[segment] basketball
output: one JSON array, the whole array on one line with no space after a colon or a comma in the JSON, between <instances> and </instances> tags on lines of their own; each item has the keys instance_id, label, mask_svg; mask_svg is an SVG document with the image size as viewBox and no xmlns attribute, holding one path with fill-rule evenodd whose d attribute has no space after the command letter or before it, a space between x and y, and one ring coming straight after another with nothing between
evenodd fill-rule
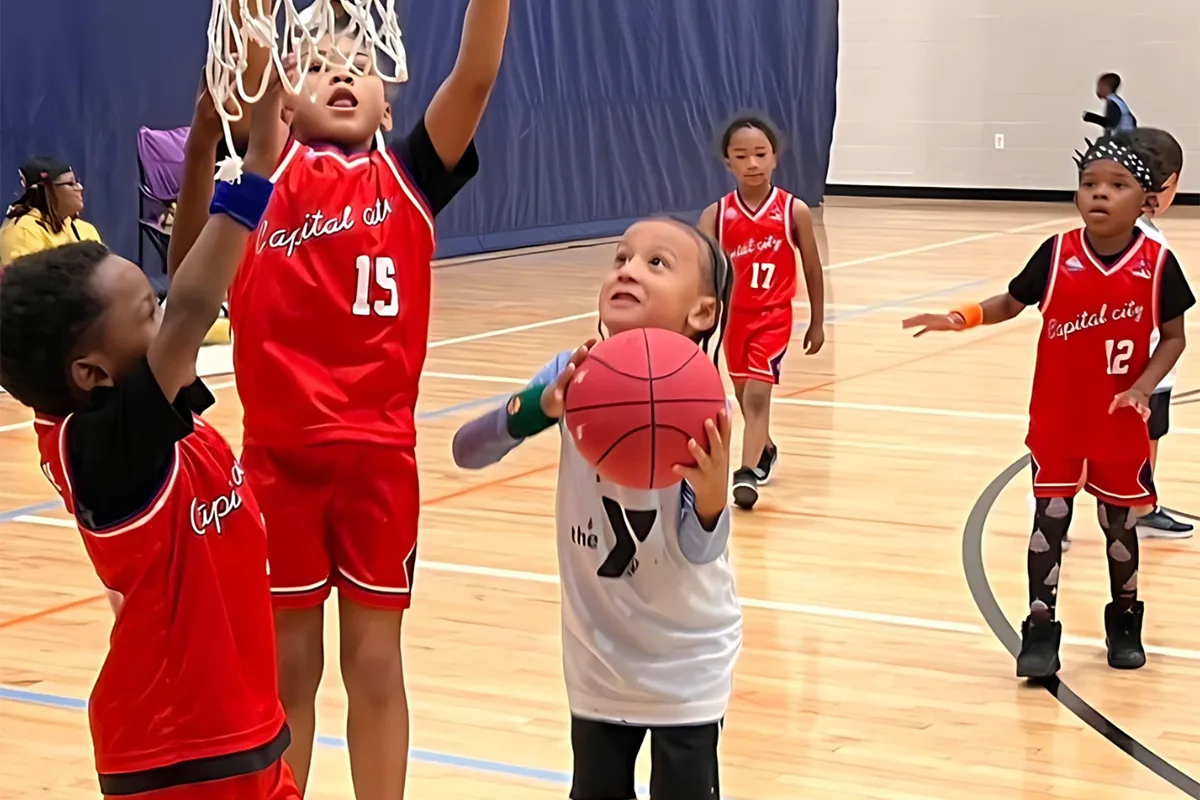
<instances>
[{"instance_id":1,"label":"basketball","mask_svg":"<svg viewBox=\"0 0 1200 800\"><path fill-rule=\"evenodd\" d=\"M660 329L638 329L619 334L596 345L579 367L565 395L565 424L578 450L603 478L621 486L639 489L657 489L680 482L672 467L677 464L695 465L687 444L692 438L707 449L706 420L714 420L726 406L726 394L717 369L695 342L680 334Z\"/></svg>"}]
</instances>

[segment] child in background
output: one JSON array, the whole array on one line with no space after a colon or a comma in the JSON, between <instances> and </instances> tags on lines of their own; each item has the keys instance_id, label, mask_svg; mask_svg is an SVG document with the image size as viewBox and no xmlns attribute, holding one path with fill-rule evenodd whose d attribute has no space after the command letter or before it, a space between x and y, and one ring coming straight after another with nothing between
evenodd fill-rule
<instances>
[{"instance_id":1,"label":"child in background","mask_svg":"<svg viewBox=\"0 0 1200 800\"><path fill-rule=\"evenodd\" d=\"M1083 116L1084 121L1101 126L1107 135L1118 133L1128 133L1137 127L1137 121L1126 103L1117 93L1121 85L1121 77L1115 73L1106 73L1097 80L1096 96L1107 104L1104 116L1086 111Z\"/></svg>"},{"instance_id":2,"label":"child in background","mask_svg":"<svg viewBox=\"0 0 1200 800\"><path fill-rule=\"evenodd\" d=\"M97 242L76 243L26 256L0 274L0 309L5 325L0 347L0 382L19 402L34 409L43 471L75 517L88 554L117 609L108 653L88 703L99 785L104 796L173 800L299 800L300 795L281 756L291 737L278 696L266 533L254 496L243 483L243 471L225 440L197 416L214 401L195 373L196 356L271 194L270 175L284 142L278 127L282 90L277 80L260 102L240 184L220 184L212 198L211 217L175 276L170 307L163 311L143 271Z\"/></svg>"},{"instance_id":3,"label":"child in background","mask_svg":"<svg viewBox=\"0 0 1200 800\"><path fill-rule=\"evenodd\" d=\"M1154 221L1168 211L1174 201L1183 164L1183 150L1179 142L1168 132L1152 128L1138 128L1128 135L1134 146L1147 160L1152 171L1163 179L1160 191L1152 195L1148 210L1138 222L1138 227L1146 236L1167 247L1167 240ZM1176 364L1150 396L1149 408L1150 461L1157 477L1157 461L1159 440L1168 433L1171 395L1177 379L1178 366ZM1137 507L1139 534L1147 538L1182 539L1192 537L1193 525L1175 519L1159 505Z\"/></svg>"},{"instance_id":4,"label":"child in background","mask_svg":"<svg viewBox=\"0 0 1200 800\"><path fill-rule=\"evenodd\" d=\"M509 17L509 0L469 0L457 62L415 127L389 147L382 141L392 126L392 111L369 54L353 52L356 32L349 28L339 40L320 43L331 65L315 60L292 107L291 140L272 176L276 191L229 295L235 370L244 411L246 480L260 499L271 549L281 696L295 738L286 755L301 788L306 786L315 734L315 702L324 666L323 607L334 586L339 587L340 661L348 699L347 734L354 790L359 800L400 800L405 790L409 721L401 653L402 614L410 603L416 556L419 498L414 415L428 335L435 217L479 170L473 138L499 70ZM205 144L202 157L209 168L214 147Z\"/></svg>"},{"instance_id":5,"label":"child in background","mask_svg":"<svg viewBox=\"0 0 1200 800\"><path fill-rule=\"evenodd\" d=\"M779 382L781 363L790 342L793 327L792 304L796 289L798 267L802 266L809 302L809 324L803 340L806 354L817 354L824 342L824 297L823 274L810 211L803 202L772 184L780 138L774 128L760 116L749 115L732 120L720 139L721 156L736 179L737 189L703 211L699 224L700 230L715 238L731 256L735 276L725 343L726 363L745 420L741 464L732 477L734 502L743 509L752 509L759 497L759 488L769 482L779 450L771 439L769 429L772 388Z\"/></svg>"},{"instance_id":6,"label":"child in background","mask_svg":"<svg viewBox=\"0 0 1200 800\"><path fill-rule=\"evenodd\" d=\"M659 490L632 490L608 483L581 457L569 435L562 434L556 508L559 567L562 580L563 657L574 757L572 800L612 800L635 797L634 766L643 741L649 731L652 768L650 795L656 800L691 800L719 796L717 744L731 693L733 668L742 642L742 618L728 555L729 418L724 411L707 425L708 451L690 442L697 467L676 466L683 484ZM634 223L619 242L613 267L600 289L599 318L609 334L653 326L683 333L706 346L715 335L719 339L730 280L728 260L715 241L685 223L665 218ZM466 424L454 437L453 454L458 466L476 470L497 462L527 438L561 423L566 388L593 341L575 351L560 353L507 405ZM610 550L629 538L632 525L637 557L611 578ZM582 546L572 540L576 531L590 531Z\"/></svg>"},{"instance_id":7,"label":"child in background","mask_svg":"<svg viewBox=\"0 0 1200 800\"><path fill-rule=\"evenodd\" d=\"M918 328L917 337L930 331L954 331L1011 320L1028 306L1038 304L1043 316L1030 403L1030 422L1026 442L1031 454L1036 507L1027 557L1029 614L1022 624L1022 646L1017 661L1017 676L1043 680L1058 672L1062 624L1055 619L1064 538L1068 530L1081 475L1086 474L1085 489L1097 498L1099 523L1105 537L1112 600L1104 613L1109 665L1118 669L1137 669L1147 660L1141 640L1144 605L1139 599L1139 551L1133 507L1156 501L1147 428L1150 396L1186 347L1184 312L1196 302L1173 253L1137 229L1149 192L1158 185L1148 166L1127 137L1102 138L1080 158L1080 180L1075 202L1086 227L1047 239L1009 286L1008 292L946 314L923 314L904 321L904 328ZM1156 348L1150 344L1155 330L1161 336Z\"/></svg>"}]
</instances>

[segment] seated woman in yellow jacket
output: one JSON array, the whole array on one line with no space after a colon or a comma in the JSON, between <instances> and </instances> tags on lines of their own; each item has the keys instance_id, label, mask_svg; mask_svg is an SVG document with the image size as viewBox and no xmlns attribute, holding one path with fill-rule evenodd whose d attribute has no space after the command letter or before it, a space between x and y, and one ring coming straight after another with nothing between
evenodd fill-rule
<instances>
[{"instance_id":1,"label":"seated woman in yellow jacket","mask_svg":"<svg viewBox=\"0 0 1200 800\"><path fill-rule=\"evenodd\" d=\"M84 240L102 241L96 227L77 217L83 208L83 188L69 165L51 158L35 158L21 168L20 173L24 191L20 198L10 207L0 228L0 267L8 265L21 256Z\"/></svg>"}]
</instances>

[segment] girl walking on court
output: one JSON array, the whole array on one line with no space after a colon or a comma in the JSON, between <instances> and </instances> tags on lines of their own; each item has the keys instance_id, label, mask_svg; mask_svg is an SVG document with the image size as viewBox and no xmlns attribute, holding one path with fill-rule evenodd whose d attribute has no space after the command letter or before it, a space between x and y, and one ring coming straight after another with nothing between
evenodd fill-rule
<instances>
[{"instance_id":1,"label":"girl walking on court","mask_svg":"<svg viewBox=\"0 0 1200 800\"><path fill-rule=\"evenodd\" d=\"M652 769L650 793L653 800L693 800L719 797L717 746L732 687L732 672L742 643L742 617L728 556L729 416L724 412L707 424L708 451L690 442L698 467L675 467L683 483L659 490L630 490L603 480L578 451L571 436L563 432L557 486L556 525L562 592L563 657L574 757L572 800L622 800L635 797L634 766L643 741L649 732ZM612 269L600 289L599 317L609 335L640 328L661 328L683 333L705 346L720 335L730 280L729 262L715 241L683 222L654 218L634 224L620 240ZM566 389L594 340L571 352L558 353L509 404L464 425L454 437L454 459L460 467L476 470L495 463L528 438L561 423ZM619 543L636 540L635 550L613 570Z\"/></svg>"},{"instance_id":2,"label":"girl walking on court","mask_svg":"<svg viewBox=\"0 0 1200 800\"><path fill-rule=\"evenodd\" d=\"M957 331L1009 321L1030 305L1038 305L1043 317L1030 402L1027 444L1031 453L1035 509L1027 557L1029 614L1022 624L1022 646L1017 661L1017 676L1043 680L1058 672L1062 626L1055 618L1063 550L1081 477L1086 473L1084 488L1097 498L1099 523L1105 537L1112 599L1104 613L1109 665L1121 669L1139 669L1147 660L1141 640L1144 606L1139 599L1139 558L1136 507L1156 503L1147 422L1151 394L1176 363L1185 348L1184 312L1196 302L1173 252L1137 229L1150 192L1162 185L1127 136L1105 137L1082 154L1076 203L1085 227L1047 239L1009 286L1008 292L945 314L924 314L904 320L904 328L919 328L916 337L931 331Z\"/></svg>"},{"instance_id":3,"label":"girl walking on court","mask_svg":"<svg viewBox=\"0 0 1200 800\"><path fill-rule=\"evenodd\" d=\"M720 154L736 181L736 189L703 211L698 228L715 239L732 257L734 280L725 345L726 362L745 421L740 467L733 473L733 501L742 509L752 509L759 497L759 488L769 482L779 452L769 433L772 387L779 382L781 363L789 345L793 326L792 301L795 296L798 268L802 268L809 299L809 324L803 340L806 354L817 354L824 342L824 297L823 274L810 211L804 203L771 183L781 139L773 126L760 116L746 115L731 121L720 138Z\"/></svg>"}]
</instances>

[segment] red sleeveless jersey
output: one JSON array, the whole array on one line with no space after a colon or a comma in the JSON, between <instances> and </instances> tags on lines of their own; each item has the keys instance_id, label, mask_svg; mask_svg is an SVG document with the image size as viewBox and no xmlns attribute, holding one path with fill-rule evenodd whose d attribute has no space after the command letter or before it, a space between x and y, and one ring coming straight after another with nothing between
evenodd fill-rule
<instances>
[{"instance_id":1,"label":"red sleeveless jersey","mask_svg":"<svg viewBox=\"0 0 1200 800\"><path fill-rule=\"evenodd\" d=\"M196 416L193 433L178 442L168 478L155 498L136 516L116 526L92 531L79 525L85 548L102 584L124 596L110 636L110 649L91 693L89 715L97 771L102 777L157 770L187 761L228 756L264 747L284 733L284 713L277 694L275 641L269 593L267 543L260 511L244 483L241 468L223 437ZM71 419L39 417L36 422L42 468L72 514L76 511L65 436Z\"/></svg>"},{"instance_id":2,"label":"red sleeveless jersey","mask_svg":"<svg viewBox=\"0 0 1200 800\"><path fill-rule=\"evenodd\" d=\"M397 159L385 147L355 156L292 142L273 177L275 190L229 294L235 365L248 445L291 446L345 439L411 447L415 442L414 412L420 375L426 355L431 295L431 260L436 246L432 213Z\"/></svg>"},{"instance_id":3,"label":"red sleeveless jersey","mask_svg":"<svg viewBox=\"0 0 1200 800\"><path fill-rule=\"evenodd\" d=\"M734 283L730 306L731 312L756 311L790 304L796 293L798 271L800 260L794 222L794 196L777 188L773 188L758 210L750 210L735 190L718 201L717 238L724 249L730 254L734 271Z\"/></svg>"},{"instance_id":4,"label":"red sleeveless jersey","mask_svg":"<svg viewBox=\"0 0 1200 800\"><path fill-rule=\"evenodd\" d=\"M1146 424L1133 409L1124 408L1108 414L1114 396L1129 389L1140 377L1150 359L1152 334L1158 329L1160 280L1168 249L1141 234L1119 261L1108 267L1092 252L1081 229L1057 236L1044 296L1040 306L1043 318L1030 404L1030 423L1027 443L1032 449L1078 458L1107 459L1147 440Z\"/></svg>"}]
</instances>

